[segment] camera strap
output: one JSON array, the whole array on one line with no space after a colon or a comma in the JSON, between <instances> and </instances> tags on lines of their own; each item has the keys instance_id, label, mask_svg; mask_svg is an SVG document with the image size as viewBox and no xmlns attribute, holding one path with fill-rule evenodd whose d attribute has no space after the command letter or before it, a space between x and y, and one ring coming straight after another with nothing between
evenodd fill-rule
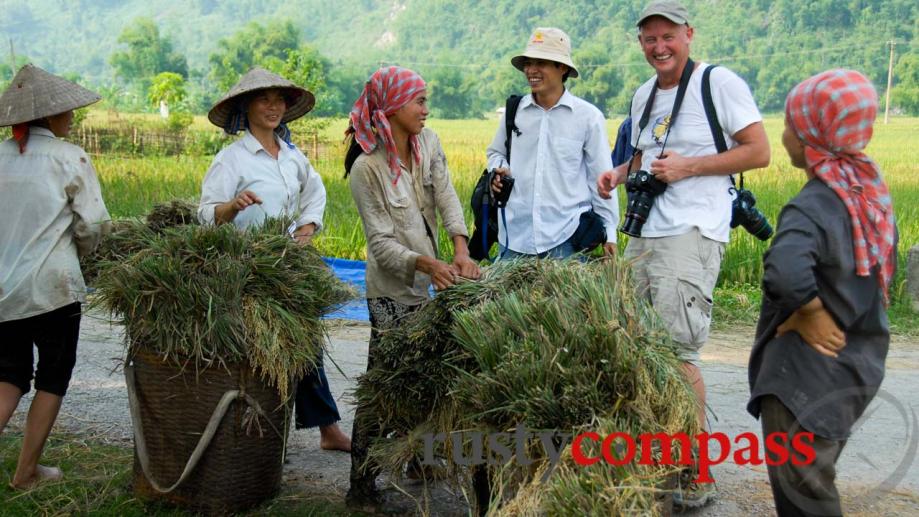
<instances>
[{"instance_id":1,"label":"camera strap","mask_svg":"<svg viewBox=\"0 0 919 517\"><path fill-rule=\"evenodd\" d=\"M664 139L664 143L661 149L661 155L666 147L666 145L671 131L674 126L692 75L695 67L695 63L692 59L688 59L681 76L666 132ZM636 155L639 152L638 147L638 143L644 130L648 125L659 83L656 79L644 108L643 113L639 121L638 139L634 146Z\"/></svg>"}]
</instances>

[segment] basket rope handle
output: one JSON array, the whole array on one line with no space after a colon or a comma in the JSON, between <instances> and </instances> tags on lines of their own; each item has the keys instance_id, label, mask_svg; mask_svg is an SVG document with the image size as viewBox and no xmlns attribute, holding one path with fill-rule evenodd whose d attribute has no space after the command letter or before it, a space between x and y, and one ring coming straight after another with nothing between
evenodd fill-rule
<instances>
[{"instance_id":1,"label":"basket rope handle","mask_svg":"<svg viewBox=\"0 0 919 517\"><path fill-rule=\"evenodd\" d=\"M280 436L284 438L271 422L257 400L241 390L228 390L224 394L214 410L204 431L177 481L169 487L164 489L151 475L149 465L150 461L145 441L135 385L134 369L133 365L125 365L124 369L131 416L133 422L135 443L138 457L145 477L154 489L161 493L166 494L173 491L184 482L197 465L211 442L231 403L237 399L244 399L251 408L264 417L275 432Z\"/></svg>"}]
</instances>

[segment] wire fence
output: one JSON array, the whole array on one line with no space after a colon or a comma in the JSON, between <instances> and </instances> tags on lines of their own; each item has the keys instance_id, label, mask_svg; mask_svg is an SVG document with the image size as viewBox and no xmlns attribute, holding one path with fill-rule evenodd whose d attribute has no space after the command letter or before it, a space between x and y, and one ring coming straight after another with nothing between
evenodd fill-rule
<instances>
[{"instance_id":1,"label":"wire fence","mask_svg":"<svg viewBox=\"0 0 919 517\"><path fill-rule=\"evenodd\" d=\"M67 140L81 147L90 155L142 156L213 155L238 138L218 131L189 130L181 132L135 128L113 128L80 126L72 131ZM305 135L293 135L292 142L312 160L334 159L343 157L344 151L342 143L316 133Z\"/></svg>"}]
</instances>

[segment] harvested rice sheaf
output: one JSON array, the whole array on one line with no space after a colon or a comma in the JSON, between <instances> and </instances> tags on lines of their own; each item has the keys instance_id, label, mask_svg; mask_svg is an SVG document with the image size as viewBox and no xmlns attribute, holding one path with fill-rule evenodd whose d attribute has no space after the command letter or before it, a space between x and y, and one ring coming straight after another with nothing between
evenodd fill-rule
<instances>
[{"instance_id":1,"label":"harvested rice sheaf","mask_svg":"<svg viewBox=\"0 0 919 517\"><path fill-rule=\"evenodd\" d=\"M99 245L93 253L81 259L81 269L86 283L90 285L94 282L105 262L117 262L138 251L138 245L145 241L144 234L159 233L168 228L186 225L197 225L196 206L188 201L174 200L167 203L156 204L143 221L133 218L113 221L112 232L104 236Z\"/></svg>"},{"instance_id":2,"label":"harvested rice sheaf","mask_svg":"<svg viewBox=\"0 0 919 517\"><path fill-rule=\"evenodd\" d=\"M166 228L192 224L198 224L197 217L197 205L187 201L181 200L174 200L167 203L163 203L155 205L146 218L147 224L152 230L157 231Z\"/></svg>"},{"instance_id":3,"label":"harvested rice sheaf","mask_svg":"<svg viewBox=\"0 0 919 517\"><path fill-rule=\"evenodd\" d=\"M180 364L203 368L245 361L286 399L292 379L301 377L314 366L326 339L326 332L320 318L355 296L353 290L338 280L313 247L302 247L278 230L287 226L273 221L262 228L240 231L232 225L212 226L182 225L154 230L137 222L127 225L123 233L115 232L110 240L113 244L112 259L100 261L94 304L105 308L125 325L128 355L143 349Z\"/></svg>"},{"instance_id":4,"label":"harvested rice sheaf","mask_svg":"<svg viewBox=\"0 0 919 517\"><path fill-rule=\"evenodd\" d=\"M380 346L380 366L359 379L358 400L371 406L385 427L400 437L376 442L371 454L386 468L397 473L408 459L422 456L425 433L456 433L464 438L463 455L474 454L474 433L512 433L521 426L534 431L625 433L694 433L696 429L694 398L679 369L680 365L667 330L650 305L634 293L626 264L607 262L549 261L501 261L489 269L481 281L460 284L443 292L406 320L404 325L383 335ZM507 513L515 510L570 514L609 513L612 508L653 513L656 490L673 473L672 468L628 465L614 469L602 462L587 468L573 464L569 448L556 468L548 469L546 453L535 436L526 449L535 462L527 467L516 462L489 466L493 497ZM457 466L449 439L436 450L446 461L448 477L461 484L467 484L469 469Z\"/></svg>"}]
</instances>

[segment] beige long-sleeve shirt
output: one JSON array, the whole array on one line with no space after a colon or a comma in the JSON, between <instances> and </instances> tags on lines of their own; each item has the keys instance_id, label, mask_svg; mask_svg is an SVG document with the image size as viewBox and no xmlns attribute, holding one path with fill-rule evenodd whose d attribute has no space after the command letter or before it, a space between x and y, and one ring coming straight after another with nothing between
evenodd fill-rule
<instances>
[{"instance_id":1,"label":"beige long-sleeve shirt","mask_svg":"<svg viewBox=\"0 0 919 517\"><path fill-rule=\"evenodd\" d=\"M384 147L380 146L372 153L359 156L352 167L350 178L351 192L360 214L367 242L367 267L366 278L368 298L386 297L407 305L416 305L429 299L430 276L415 270L416 260L421 255L437 257L437 213L450 237L468 235L460 202L451 182L445 156L437 135L427 128L418 137L422 160L420 165L414 164L409 168L403 167L402 175L394 186Z\"/></svg>"},{"instance_id":2,"label":"beige long-sleeve shirt","mask_svg":"<svg viewBox=\"0 0 919 517\"><path fill-rule=\"evenodd\" d=\"M11 139L0 143L0 321L10 321L38 315L85 299L86 289L78 258L91 252L111 226L110 218L103 201L96 173L86 153L79 147L56 138L50 130L32 126L25 153L20 154L17 142Z\"/></svg>"}]
</instances>

